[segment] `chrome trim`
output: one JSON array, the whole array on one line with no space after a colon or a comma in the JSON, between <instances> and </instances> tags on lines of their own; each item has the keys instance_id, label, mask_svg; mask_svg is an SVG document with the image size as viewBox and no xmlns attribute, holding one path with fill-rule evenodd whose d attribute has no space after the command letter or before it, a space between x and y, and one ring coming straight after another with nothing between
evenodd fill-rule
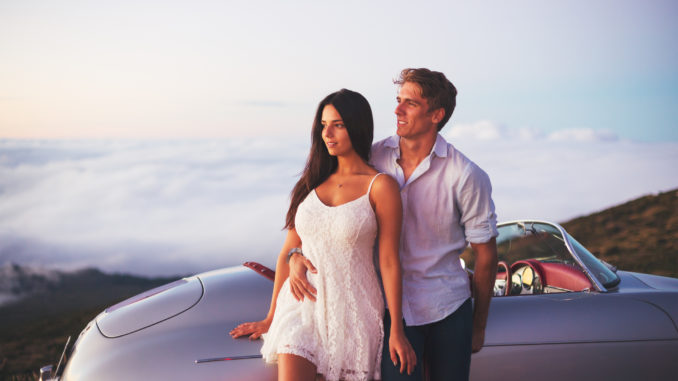
<instances>
[{"instance_id":1,"label":"chrome trim","mask_svg":"<svg viewBox=\"0 0 678 381\"><path fill-rule=\"evenodd\" d=\"M554 293L571 292L572 292L572 290L558 287L554 286L549 286L547 285L544 289L544 294ZM592 291L588 288L586 289L581 290L581 292L588 292ZM547 290L552 290L555 292L550 292Z\"/></svg>"},{"instance_id":2,"label":"chrome trim","mask_svg":"<svg viewBox=\"0 0 678 381\"><path fill-rule=\"evenodd\" d=\"M63 362L65 366L64 358L65 358L68 347L71 341L71 336L68 336L67 340L65 345L58 363L53 373L54 378L59 376L59 370Z\"/></svg>"},{"instance_id":3,"label":"chrome trim","mask_svg":"<svg viewBox=\"0 0 678 381\"><path fill-rule=\"evenodd\" d=\"M606 292L608 291L596 277L591 272L591 271L577 254L570 242L569 235L561 225L552 222L540 220L511 220L513 221L508 221L497 224L498 228L505 225L515 224L522 225L524 229L526 224L541 224L550 225L556 228L561 234L566 247L571 254L582 269L587 277L599 292Z\"/></svg>"},{"instance_id":4,"label":"chrome trim","mask_svg":"<svg viewBox=\"0 0 678 381\"><path fill-rule=\"evenodd\" d=\"M253 359L262 358L262 355L243 355L241 356L231 356L212 358L203 359L199 359L195 360L195 363L198 364L211 362L226 361L238 360L249 359Z\"/></svg>"}]
</instances>

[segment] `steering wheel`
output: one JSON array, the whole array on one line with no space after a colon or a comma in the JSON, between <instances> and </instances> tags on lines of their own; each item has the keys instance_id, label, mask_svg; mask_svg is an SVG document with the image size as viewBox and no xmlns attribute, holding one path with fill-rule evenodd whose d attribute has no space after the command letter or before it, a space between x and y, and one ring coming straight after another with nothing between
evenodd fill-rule
<instances>
[{"instance_id":1,"label":"steering wheel","mask_svg":"<svg viewBox=\"0 0 678 381\"><path fill-rule=\"evenodd\" d=\"M510 295L511 285L511 270L507 262L503 261L499 261L498 264L498 270L502 268L504 269L505 277L506 275L503 293L504 297Z\"/></svg>"},{"instance_id":2,"label":"steering wheel","mask_svg":"<svg viewBox=\"0 0 678 381\"><path fill-rule=\"evenodd\" d=\"M541 294L543 290L543 285L542 281L544 278L538 261L534 260L521 260L513 263L510 267L512 272L511 281L509 292L510 295L529 294Z\"/></svg>"}]
</instances>

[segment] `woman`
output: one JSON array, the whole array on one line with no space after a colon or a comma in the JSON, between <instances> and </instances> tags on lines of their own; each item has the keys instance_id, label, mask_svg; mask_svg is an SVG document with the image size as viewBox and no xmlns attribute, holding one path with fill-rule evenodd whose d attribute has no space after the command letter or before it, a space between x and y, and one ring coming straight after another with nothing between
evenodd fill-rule
<instances>
[{"instance_id":1,"label":"woman","mask_svg":"<svg viewBox=\"0 0 678 381\"><path fill-rule=\"evenodd\" d=\"M234 338L247 335L254 339L266 332L262 353L267 362L278 362L278 380L314 380L319 373L327 380L362 380L379 379L383 330L383 299L373 263L375 240L379 248L379 262L386 299L393 324L390 333L390 360L411 372L416 362L416 357L404 334L401 307L402 282L398 250L402 216L402 209L398 184L387 175L380 175L368 163L373 135L373 123L371 109L366 99L358 93L343 89L326 97L320 103L314 120L311 149L304 172L293 190L286 220L287 236L277 262L274 288L269 313L263 321L241 324L230 332ZM296 300L287 280L289 272L288 259L294 255L305 255L315 266L317 271L309 274L309 280L317 290L316 300Z\"/></svg>"}]
</instances>

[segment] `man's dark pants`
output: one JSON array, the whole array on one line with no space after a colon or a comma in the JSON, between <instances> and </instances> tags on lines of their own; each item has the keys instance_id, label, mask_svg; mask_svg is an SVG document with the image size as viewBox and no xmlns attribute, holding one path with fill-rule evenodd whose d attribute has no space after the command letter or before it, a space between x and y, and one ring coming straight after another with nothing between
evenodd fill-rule
<instances>
[{"instance_id":1,"label":"man's dark pants","mask_svg":"<svg viewBox=\"0 0 678 381\"><path fill-rule=\"evenodd\" d=\"M405 334L413 347L417 357L417 365L411 376L399 373L399 366L394 366L389 353L389 336L391 321L387 310L384 317L384 330L385 334L381 368L383 381L423 381L422 365L425 351L429 365L428 372L432 381L468 380L469 376L471 353L472 319L472 306L471 299L468 299L454 312L443 320L425 325L419 326L405 326Z\"/></svg>"}]
</instances>

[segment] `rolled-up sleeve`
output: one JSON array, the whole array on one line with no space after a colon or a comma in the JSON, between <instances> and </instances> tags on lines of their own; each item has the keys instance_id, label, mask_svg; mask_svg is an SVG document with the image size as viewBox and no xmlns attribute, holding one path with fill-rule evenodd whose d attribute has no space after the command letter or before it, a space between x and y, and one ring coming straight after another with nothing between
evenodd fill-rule
<instances>
[{"instance_id":1,"label":"rolled-up sleeve","mask_svg":"<svg viewBox=\"0 0 678 381\"><path fill-rule=\"evenodd\" d=\"M492 190L491 183L489 177L483 170L473 163L468 163L465 169L457 195L457 201L460 214L460 224L463 226L466 239L469 243L486 243L492 238L497 236L497 221L494 204L491 196Z\"/></svg>"}]
</instances>

